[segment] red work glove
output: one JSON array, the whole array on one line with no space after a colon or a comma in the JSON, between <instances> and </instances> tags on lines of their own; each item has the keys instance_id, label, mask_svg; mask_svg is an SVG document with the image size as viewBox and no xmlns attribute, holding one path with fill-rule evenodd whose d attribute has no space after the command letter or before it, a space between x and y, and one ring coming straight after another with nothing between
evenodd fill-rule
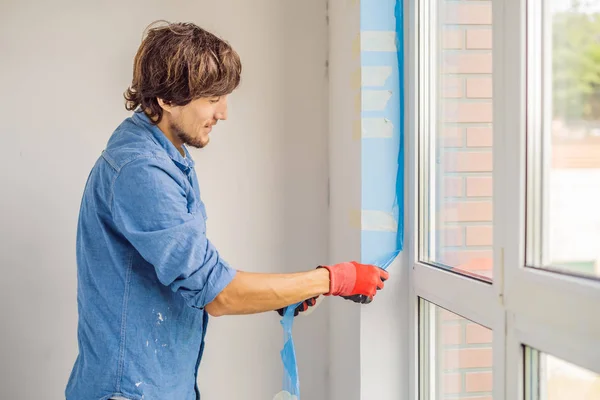
<instances>
[{"instance_id":1,"label":"red work glove","mask_svg":"<svg viewBox=\"0 0 600 400\"><path fill-rule=\"evenodd\" d=\"M371 302L377 291L383 289L384 283L389 277L388 272L376 266L372 265L361 264L356 262L346 262L329 266L323 266L319 267L329 269L330 275L330 291L324 295L329 296L339 296L355 302L367 304Z\"/></svg>"}]
</instances>

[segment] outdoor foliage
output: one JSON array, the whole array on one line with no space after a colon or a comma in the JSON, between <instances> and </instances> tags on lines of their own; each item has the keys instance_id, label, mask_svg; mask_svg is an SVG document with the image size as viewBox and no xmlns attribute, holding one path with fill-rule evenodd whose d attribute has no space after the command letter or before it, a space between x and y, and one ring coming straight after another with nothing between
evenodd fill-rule
<instances>
[{"instance_id":1,"label":"outdoor foliage","mask_svg":"<svg viewBox=\"0 0 600 400\"><path fill-rule=\"evenodd\" d=\"M554 118L570 121L600 121L600 12L593 13L585 12L584 5L576 1L570 11L555 13L553 21L553 54L552 58L553 70L553 108Z\"/></svg>"}]
</instances>

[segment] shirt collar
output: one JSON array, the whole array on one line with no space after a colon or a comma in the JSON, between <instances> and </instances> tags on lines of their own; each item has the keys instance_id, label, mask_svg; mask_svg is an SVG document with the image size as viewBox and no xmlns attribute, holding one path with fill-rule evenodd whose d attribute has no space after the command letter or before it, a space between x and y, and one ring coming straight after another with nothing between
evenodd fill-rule
<instances>
[{"instance_id":1,"label":"shirt collar","mask_svg":"<svg viewBox=\"0 0 600 400\"><path fill-rule=\"evenodd\" d=\"M145 113L138 109L133 114L132 119L137 125L143 127L151 133L151 138L166 151L169 156L173 161L183 172L188 173L194 167L195 163L185 145L182 146L185 154L184 158L179 151L160 129L150 121L149 117Z\"/></svg>"}]
</instances>

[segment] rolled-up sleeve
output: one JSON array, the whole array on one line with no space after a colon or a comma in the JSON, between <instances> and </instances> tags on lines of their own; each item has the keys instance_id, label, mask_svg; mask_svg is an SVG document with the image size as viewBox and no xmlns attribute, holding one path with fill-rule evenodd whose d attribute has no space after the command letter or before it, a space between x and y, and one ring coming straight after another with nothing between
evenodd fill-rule
<instances>
[{"instance_id":1,"label":"rolled-up sleeve","mask_svg":"<svg viewBox=\"0 0 600 400\"><path fill-rule=\"evenodd\" d=\"M158 158L142 158L129 163L120 170L115 180L113 188L112 211L116 227L148 263L153 265L160 282L183 296L188 305L197 308L203 308L208 304L231 282L236 272L220 256L216 249L206 236L206 227L203 214L189 209L189 188L184 181L186 177L171 161Z\"/></svg>"}]
</instances>

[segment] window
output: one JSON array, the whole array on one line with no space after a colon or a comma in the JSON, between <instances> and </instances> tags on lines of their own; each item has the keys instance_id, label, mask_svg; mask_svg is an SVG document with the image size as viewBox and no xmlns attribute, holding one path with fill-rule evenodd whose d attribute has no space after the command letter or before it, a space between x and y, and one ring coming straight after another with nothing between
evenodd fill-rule
<instances>
[{"instance_id":1,"label":"window","mask_svg":"<svg viewBox=\"0 0 600 400\"><path fill-rule=\"evenodd\" d=\"M430 44L425 61L430 66L423 90L427 91L425 113L429 114L425 121L429 134L424 137L421 185L424 216L423 227L424 231L422 259L431 264L480 279L491 280L493 263L492 252L493 237L492 168L493 161L492 146L493 127L492 120L492 24L491 1L458 2L454 0L431 0L429 5L430 29L427 33Z\"/></svg>"},{"instance_id":2,"label":"window","mask_svg":"<svg viewBox=\"0 0 600 400\"><path fill-rule=\"evenodd\" d=\"M529 204L530 223L528 265L578 275L600 277L600 209L597 201L600 196L600 1L582 1L548 0L543 11L544 19L530 31L530 40L534 49L530 55L530 92L533 100L528 105L532 118L529 122L528 141L531 156L528 168L531 185Z\"/></svg>"},{"instance_id":3,"label":"window","mask_svg":"<svg viewBox=\"0 0 600 400\"><path fill-rule=\"evenodd\" d=\"M570 400L574 399L583 400L591 400L600 399L600 375L572 364L554 356L540 352L534 349L527 347L525 350L525 368L526 374L525 378L526 386L525 391L527 400Z\"/></svg>"},{"instance_id":4,"label":"window","mask_svg":"<svg viewBox=\"0 0 600 400\"><path fill-rule=\"evenodd\" d=\"M407 36L407 77L409 110L407 132L409 155L409 238L416 238L409 248L414 361L415 368L410 395L410 400L488 399L533 400L600 399L600 247L600 0L416 0L404 2L408 20L414 21ZM478 343L470 342L469 333L476 332L483 339Z\"/></svg>"}]
</instances>

